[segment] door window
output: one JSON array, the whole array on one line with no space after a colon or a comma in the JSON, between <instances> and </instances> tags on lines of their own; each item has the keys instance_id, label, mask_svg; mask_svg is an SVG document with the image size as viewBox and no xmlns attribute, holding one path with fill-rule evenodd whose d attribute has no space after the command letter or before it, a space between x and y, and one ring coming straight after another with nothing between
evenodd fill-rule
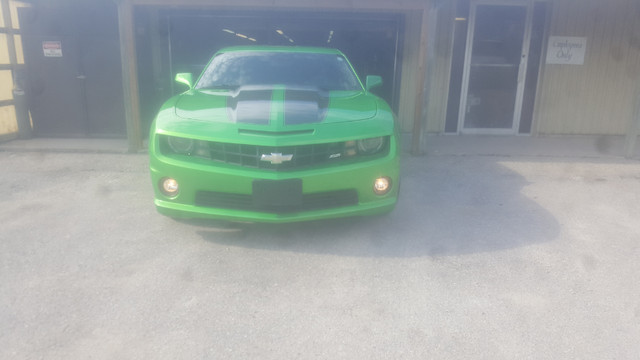
<instances>
[{"instance_id":1,"label":"door window","mask_svg":"<svg viewBox=\"0 0 640 360\"><path fill-rule=\"evenodd\" d=\"M477 5L473 30L471 55L468 70L469 77L464 114L463 129L512 129L514 125L514 115L518 91L518 77L520 69L525 30L526 14L527 7L521 6L494 5Z\"/></svg>"}]
</instances>

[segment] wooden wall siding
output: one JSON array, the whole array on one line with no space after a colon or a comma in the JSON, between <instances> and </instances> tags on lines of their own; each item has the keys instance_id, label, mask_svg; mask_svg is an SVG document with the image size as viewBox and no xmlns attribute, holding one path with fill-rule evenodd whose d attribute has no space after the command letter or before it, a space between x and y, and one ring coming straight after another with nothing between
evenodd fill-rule
<instances>
[{"instance_id":1,"label":"wooden wall siding","mask_svg":"<svg viewBox=\"0 0 640 360\"><path fill-rule=\"evenodd\" d=\"M124 106L126 122L129 151L135 152L142 148L140 105L138 75L138 69L136 60L137 56L135 40L134 9L130 2L125 0L118 3L118 16L123 84Z\"/></svg>"},{"instance_id":2,"label":"wooden wall siding","mask_svg":"<svg viewBox=\"0 0 640 360\"><path fill-rule=\"evenodd\" d=\"M554 0L553 5L549 36L576 36L588 38L584 65L544 65L542 80L541 96L538 100L536 121L538 134L624 134L628 129L635 107L635 97L640 84L640 0Z\"/></svg>"},{"instance_id":3,"label":"wooden wall siding","mask_svg":"<svg viewBox=\"0 0 640 360\"><path fill-rule=\"evenodd\" d=\"M426 113L427 121L427 126L426 131L430 133L443 133L445 129L446 112L449 88L449 80L451 67L451 63L453 40L453 30L455 11L455 2L451 1L442 4L437 10L436 16L432 17L437 22L434 27L435 29L434 44L429 49L428 54L431 65L427 81L428 90L427 109Z\"/></svg>"},{"instance_id":4,"label":"wooden wall siding","mask_svg":"<svg viewBox=\"0 0 640 360\"><path fill-rule=\"evenodd\" d=\"M417 86L417 75L420 37L420 33L422 14L419 12L414 12L406 15L402 58L401 61L402 72L401 77L401 84L398 111L398 121L403 132L410 132L413 130L415 114L415 98Z\"/></svg>"}]
</instances>

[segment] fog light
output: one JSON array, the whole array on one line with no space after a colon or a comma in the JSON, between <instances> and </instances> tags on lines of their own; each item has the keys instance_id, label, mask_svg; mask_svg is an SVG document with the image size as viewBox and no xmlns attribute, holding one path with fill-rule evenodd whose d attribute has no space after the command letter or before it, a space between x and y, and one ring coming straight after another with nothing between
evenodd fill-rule
<instances>
[{"instance_id":1,"label":"fog light","mask_svg":"<svg viewBox=\"0 0 640 360\"><path fill-rule=\"evenodd\" d=\"M163 194L167 196L172 197L176 196L178 194L179 188L178 184L176 180L171 178L165 178L161 180L161 182L160 187Z\"/></svg>"},{"instance_id":2,"label":"fog light","mask_svg":"<svg viewBox=\"0 0 640 360\"><path fill-rule=\"evenodd\" d=\"M387 193L391 188L391 179L388 177L380 177L380 178L375 179L373 188L374 192L378 195L383 195Z\"/></svg>"}]
</instances>

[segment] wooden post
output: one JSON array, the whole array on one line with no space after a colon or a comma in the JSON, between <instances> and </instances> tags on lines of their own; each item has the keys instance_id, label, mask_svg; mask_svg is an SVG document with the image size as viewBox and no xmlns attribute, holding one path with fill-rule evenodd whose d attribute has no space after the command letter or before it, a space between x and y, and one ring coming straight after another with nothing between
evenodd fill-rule
<instances>
[{"instance_id":1,"label":"wooden post","mask_svg":"<svg viewBox=\"0 0 640 360\"><path fill-rule=\"evenodd\" d=\"M116 0L118 7L118 15L121 59L123 86L124 104L129 152L136 152L142 149L141 127L140 120L140 112L137 69L137 58L136 54L133 12L133 6L130 0Z\"/></svg>"},{"instance_id":2,"label":"wooden post","mask_svg":"<svg viewBox=\"0 0 640 360\"><path fill-rule=\"evenodd\" d=\"M424 153L424 150L422 145L423 141L423 128L424 124L423 113L424 94L426 74L426 69L428 29L428 16L429 12L428 7L425 7L422 12L419 49L418 61L417 84L415 102L414 124L413 129L412 136L411 153L414 155L420 155Z\"/></svg>"}]
</instances>

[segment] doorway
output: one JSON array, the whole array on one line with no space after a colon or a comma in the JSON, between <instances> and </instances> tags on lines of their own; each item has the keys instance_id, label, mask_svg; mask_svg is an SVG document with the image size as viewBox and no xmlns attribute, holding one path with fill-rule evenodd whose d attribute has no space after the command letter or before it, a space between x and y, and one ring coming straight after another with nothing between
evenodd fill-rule
<instances>
[{"instance_id":1,"label":"doorway","mask_svg":"<svg viewBox=\"0 0 640 360\"><path fill-rule=\"evenodd\" d=\"M27 75L27 91L30 111L36 136L53 137L124 138L126 134L124 116L124 100L122 94L122 83L116 6L109 2L97 2L90 5L71 7L47 7L19 8L19 14Z\"/></svg>"},{"instance_id":2,"label":"doorway","mask_svg":"<svg viewBox=\"0 0 640 360\"><path fill-rule=\"evenodd\" d=\"M532 0L507 1L503 0L473 0L466 3L463 16L457 15L456 20L468 18L468 25L463 27L467 37L456 36L454 47L464 49L464 61L460 61L458 70L452 65L451 87L460 89L458 94L449 94L449 105L458 104L454 107L448 106L446 131L467 134L500 134L509 135L530 133L542 44L546 20L546 3ZM458 79L460 85L455 87L454 76L456 72L461 75ZM465 6L463 1L458 1L459 5Z\"/></svg>"},{"instance_id":3,"label":"doorway","mask_svg":"<svg viewBox=\"0 0 640 360\"><path fill-rule=\"evenodd\" d=\"M403 35L403 18L400 14L317 12L296 12L294 17L291 12L267 11L207 11L138 9L135 20L138 25L137 44L143 121L149 124L161 102L185 89L172 81L176 73L189 72L198 75L215 52L224 47L241 45L311 46L336 48L344 52L362 79L367 75L381 75L384 80L383 85L375 90L376 94L382 97L397 111L399 104L399 85L401 77L401 39ZM154 66L143 66L150 63Z\"/></svg>"}]
</instances>

